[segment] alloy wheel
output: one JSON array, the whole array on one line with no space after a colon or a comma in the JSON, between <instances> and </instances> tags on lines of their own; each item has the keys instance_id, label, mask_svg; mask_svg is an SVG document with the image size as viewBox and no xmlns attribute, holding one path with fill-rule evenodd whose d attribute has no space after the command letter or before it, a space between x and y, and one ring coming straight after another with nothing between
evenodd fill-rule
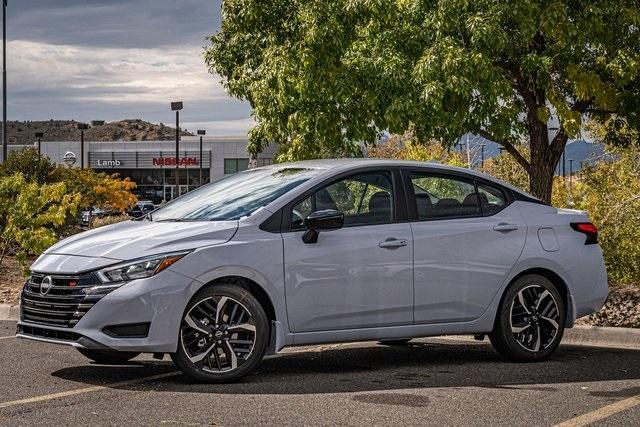
<instances>
[{"instance_id":1,"label":"alloy wheel","mask_svg":"<svg viewBox=\"0 0 640 427\"><path fill-rule=\"evenodd\" d=\"M510 317L511 332L520 346L529 351L534 352L544 351L553 343L559 329L560 314L558 303L553 295L544 286L532 285L524 288L519 291L511 304Z\"/></svg>"},{"instance_id":2,"label":"alloy wheel","mask_svg":"<svg viewBox=\"0 0 640 427\"><path fill-rule=\"evenodd\" d=\"M231 371L242 365L250 356L255 347L256 339L256 327L251 312L240 302L230 297L224 296L212 296L204 299L197 303L185 314L181 327L181 344L187 357L196 367L210 373L222 373Z\"/></svg>"}]
</instances>

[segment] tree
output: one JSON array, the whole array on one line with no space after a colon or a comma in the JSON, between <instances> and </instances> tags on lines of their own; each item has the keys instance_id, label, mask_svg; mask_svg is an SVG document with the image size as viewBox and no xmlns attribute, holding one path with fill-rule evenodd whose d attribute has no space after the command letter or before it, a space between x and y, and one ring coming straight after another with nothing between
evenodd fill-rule
<instances>
[{"instance_id":1,"label":"tree","mask_svg":"<svg viewBox=\"0 0 640 427\"><path fill-rule=\"evenodd\" d=\"M358 154L358 141L373 143L383 131L400 134L410 130L421 143L435 138L448 147L468 131L501 144L528 173L531 191L545 201L550 201L554 171L568 140L579 136L584 119L608 120L612 115L629 127L640 128L640 11L637 0L275 0L224 0L222 26L206 50L205 59L212 72L219 74L229 94L250 101L257 124L250 132L249 151L255 156L270 140L282 143L282 159ZM517 148L523 145L530 147L529 158ZM558 124L558 131L549 136L553 122Z\"/></svg>"}]
</instances>

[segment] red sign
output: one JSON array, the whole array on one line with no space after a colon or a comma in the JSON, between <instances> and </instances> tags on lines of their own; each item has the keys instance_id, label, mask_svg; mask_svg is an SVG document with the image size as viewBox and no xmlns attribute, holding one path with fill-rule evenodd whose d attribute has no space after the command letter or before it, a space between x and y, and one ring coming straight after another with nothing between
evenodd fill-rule
<instances>
[{"instance_id":1,"label":"red sign","mask_svg":"<svg viewBox=\"0 0 640 427\"><path fill-rule=\"evenodd\" d=\"M153 166L175 166L179 161L179 165L184 166L189 166L198 165L198 161L197 157L185 157L181 158L171 157L161 157L157 158L153 158Z\"/></svg>"}]
</instances>

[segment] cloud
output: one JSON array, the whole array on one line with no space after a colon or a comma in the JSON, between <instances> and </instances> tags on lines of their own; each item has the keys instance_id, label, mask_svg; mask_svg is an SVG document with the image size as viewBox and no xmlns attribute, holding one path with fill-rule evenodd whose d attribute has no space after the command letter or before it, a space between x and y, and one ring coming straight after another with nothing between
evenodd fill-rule
<instances>
[{"instance_id":1,"label":"cloud","mask_svg":"<svg viewBox=\"0 0 640 427\"><path fill-rule=\"evenodd\" d=\"M230 98L219 84L219 78L208 73L202 57L205 34L214 33L219 26L219 2L188 0L175 1L139 0L106 2L70 0L52 2L24 0L10 3L8 49L9 116L13 119L43 120L51 118L73 118L77 120L139 118L155 122L173 123L173 114L168 107L171 100L183 100L186 108L180 113L184 122L203 127L211 134L244 134L251 126L250 109L247 103Z\"/></svg>"}]
</instances>

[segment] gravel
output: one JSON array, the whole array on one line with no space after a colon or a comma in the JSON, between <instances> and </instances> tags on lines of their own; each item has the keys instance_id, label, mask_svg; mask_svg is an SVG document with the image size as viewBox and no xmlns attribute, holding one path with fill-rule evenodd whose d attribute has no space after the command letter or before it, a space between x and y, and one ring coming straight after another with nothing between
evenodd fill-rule
<instances>
[{"instance_id":1,"label":"gravel","mask_svg":"<svg viewBox=\"0 0 640 427\"><path fill-rule=\"evenodd\" d=\"M640 328L640 286L611 286L609 299L603 308L598 312L584 318L578 320L577 324L598 326L619 327Z\"/></svg>"}]
</instances>

